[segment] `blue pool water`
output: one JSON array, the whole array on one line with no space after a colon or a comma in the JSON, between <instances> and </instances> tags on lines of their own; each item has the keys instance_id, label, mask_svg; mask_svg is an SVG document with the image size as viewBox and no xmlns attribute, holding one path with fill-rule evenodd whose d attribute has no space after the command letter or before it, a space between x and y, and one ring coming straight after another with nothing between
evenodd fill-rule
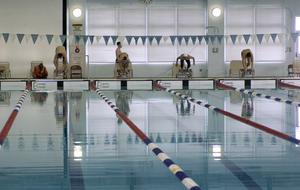
<instances>
[{"instance_id":1,"label":"blue pool water","mask_svg":"<svg viewBox=\"0 0 300 190\"><path fill-rule=\"evenodd\" d=\"M24 102L0 151L0 189L100 189L149 190L158 189L166 190L187 189L160 160L115 113L95 91L59 91L37 92L30 91ZM283 189L295 190L300 188L300 165L299 161L300 149L297 145L248 125L227 117L196 104L190 103L164 91L156 90L152 91L103 91L104 95L117 105L122 112L181 168L192 179L204 190L225 189L237 190L256 189L272 190ZM199 100L261 124L285 134L300 139L299 118L299 108L287 104L226 90L212 90L208 91L190 90L177 91ZM23 92L19 91L0 91L0 117L2 129ZM295 90L279 90L255 90L261 93L300 102L300 92Z\"/></svg>"}]
</instances>

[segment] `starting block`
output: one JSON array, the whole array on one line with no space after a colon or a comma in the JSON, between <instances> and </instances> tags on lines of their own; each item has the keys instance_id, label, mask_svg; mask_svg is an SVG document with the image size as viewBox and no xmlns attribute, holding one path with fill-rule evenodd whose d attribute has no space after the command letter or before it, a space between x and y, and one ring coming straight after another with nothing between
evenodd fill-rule
<instances>
[{"instance_id":1,"label":"starting block","mask_svg":"<svg viewBox=\"0 0 300 190\"><path fill-rule=\"evenodd\" d=\"M255 71L254 69L252 73L251 70L252 69L248 69L245 73L244 70L244 69L240 69L239 74L240 77L250 76L254 77Z\"/></svg>"},{"instance_id":2,"label":"starting block","mask_svg":"<svg viewBox=\"0 0 300 190\"><path fill-rule=\"evenodd\" d=\"M192 71L191 68L189 72L187 69L183 69L182 72L179 68L176 75L177 78L187 78L191 79L192 77Z\"/></svg>"},{"instance_id":3,"label":"starting block","mask_svg":"<svg viewBox=\"0 0 300 190\"><path fill-rule=\"evenodd\" d=\"M133 74L132 63L130 62L127 69L128 73L122 72L120 67L119 63L115 63L114 76L115 79L127 78L128 79L133 77Z\"/></svg>"},{"instance_id":4,"label":"starting block","mask_svg":"<svg viewBox=\"0 0 300 190\"><path fill-rule=\"evenodd\" d=\"M53 74L53 78L56 79L67 79L68 77L67 78L68 74L67 72L60 72L54 71Z\"/></svg>"}]
</instances>

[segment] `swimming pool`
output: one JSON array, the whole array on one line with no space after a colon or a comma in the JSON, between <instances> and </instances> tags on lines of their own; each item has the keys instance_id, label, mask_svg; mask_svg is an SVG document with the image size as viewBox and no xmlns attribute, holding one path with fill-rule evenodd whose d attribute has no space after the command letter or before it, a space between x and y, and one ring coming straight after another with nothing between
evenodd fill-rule
<instances>
[{"instance_id":1,"label":"swimming pool","mask_svg":"<svg viewBox=\"0 0 300 190\"><path fill-rule=\"evenodd\" d=\"M187 189L144 143L137 136L127 125L95 91L30 91L27 96L13 124L0 152L1 189L50 189L183 189ZM203 107L160 90L142 91L117 90L119 91L102 91L126 116L158 146L191 178L203 189L299 189L300 185L299 179L300 175L298 156L300 151L297 145L248 125L227 117ZM251 120L293 137L299 138L298 107L283 103L226 90L177 90L181 93L224 110ZM19 91L1 91L0 118L3 127L23 92ZM296 90L279 89L277 90L255 90L262 93L295 101L300 101L300 92Z\"/></svg>"}]
</instances>

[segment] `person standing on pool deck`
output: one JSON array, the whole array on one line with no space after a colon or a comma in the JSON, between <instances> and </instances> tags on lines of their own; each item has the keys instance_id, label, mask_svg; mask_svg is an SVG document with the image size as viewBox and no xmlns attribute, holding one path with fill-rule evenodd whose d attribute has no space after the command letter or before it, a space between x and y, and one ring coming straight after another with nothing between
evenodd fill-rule
<instances>
[{"instance_id":1,"label":"person standing on pool deck","mask_svg":"<svg viewBox=\"0 0 300 190\"><path fill-rule=\"evenodd\" d=\"M181 64L181 72L183 71L184 61L186 61L187 65L187 70L190 71L190 59L193 59L193 65L195 65L195 58L185 53L183 54L182 54L177 58L176 62L176 66L178 65L178 61L180 58Z\"/></svg>"},{"instance_id":2,"label":"person standing on pool deck","mask_svg":"<svg viewBox=\"0 0 300 190\"><path fill-rule=\"evenodd\" d=\"M122 45L121 42L117 42L118 49L117 47L116 52L116 63L118 63L119 55L120 57Z\"/></svg>"},{"instance_id":3,"label":"person standing on pool deck","mask_svg":"<svg viewBox=\"0 0 300 190\"><path fill-rule=\"evenodd\" d=\"M251 63L251 74L253 71L253 59L254 61L253 55L250 49L246 49L241 52L242 61L242 65L244 68L244 72L242 73L242 77L244 77L246 72L247 72L248 68L248 67Z\"/></svg>"}]
</instances>

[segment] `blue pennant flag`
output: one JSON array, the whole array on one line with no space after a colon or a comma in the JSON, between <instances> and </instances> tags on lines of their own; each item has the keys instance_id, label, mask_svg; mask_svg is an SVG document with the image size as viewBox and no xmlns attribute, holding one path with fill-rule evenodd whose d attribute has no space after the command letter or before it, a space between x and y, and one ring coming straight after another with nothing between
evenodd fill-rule
<instances>
[{"instance_id":1,"label":"blue pennant flag","mask_svg":"<svg viewBox=\"0 0 300 190\"><path fill-rule=\"evenodd\" d=\"M197 36L200 46L203 38L203 37L204 36Z\"/></svg>"},{"instance_id":2,"label":"blue pennant flag","mask_svg":"<svg viewBox=\"0 0 300 190\"><path fill-rule=\"evenodd\" d=\"M7 43L9 37L9 33L2 33L3 36L6 43Z\"/></svg>"},{"instance_id":3,"label":"blue pennant flag","mask_svg":"<svg viewBox=\"0 0 300 190\"><path fill-rule=\"evenodd\" d=\"M264 34L258 34L256 35L259 42L261 44Z\"/></svg>"},{"instance_id":4,"label":"blue pennant flag","mask_svg":"<svg viewBox=\"0 0 300 190\"><path fill-rule=\"evenodd\" d=\"M188 44L188 42L190 38L190 36L184 36L184 39L186 43L187 46Z\"/></svg>"},{"instance_id":5,"label":"blue pennant flag","mask_svg":"<svg viewBox=\"0 0 300 190\"><path fill-rule=\"evenodd\" d=\"M224 37L224 35L218 35L217 37L219 44L221 44Z\"/></svg>"},{"instance_id":6,"label":"blue pennant flag","mask_svg":"<svg viewBox=\"0 0 300 190\"><path fill-rule=\"evenodd\" d=\"M155 36L155 38L157 42L158 45L160 45L160 42L162 38L162 36Z\"/></svg>"},{"instance_id":7,"label":"blue pennant flag","mask_svg":"<svg viewBox=\"0 0 300 190\"><path fill-rule=\"evenodd\" d=\"M138 36L134 36L135 42L136 46L140 37Z\"/></svg>"},{"instance_id":8,"label":"blue pennant flag","mask_svg":"<svg viewBox=\"0 0 300 190\"><path fill-rule=\"evenodd\" d=\"M54 35L46 35L46 36L49 46L51 43Z\"/></svg>"},{"instance_id":9,"label":"blue pennant flag","mask_svg":"<svg viewBox=\"0 0 300 190\"><path fill-rule=\"evenodd\" d=\"M81 37L81 35L77 35L73 36L75 37L75 44L79 44Z\"/></svg>"},{"instance_id":10,"label":"blue pennant flag","mask_svg":"<svg viewBox=\"0 0 300 190\"><path fill-rule=\"evenodd\" d=\"M173 46L175 43L175 39L178 37L176 36L170 36L170 38Z\"/></svg>"},{"instance_id":11,"label":"blue pennant flag","mask_svg":"<svg viewBox=\"0 0 300 190\"><path fill-rule=\"evenodd\" d=\"M126 36L126 38L128 45L130 45L132 40L133 36Z\"/></svg>"},{"instance_id":12,"label":"blue pennant flag","mask_svg":"<svg viewBox=\"0 0 300 190\"><path fill-rule=\"evenodd\" d=\"M195 36L191 36L191 39L194 46L197 38L196 36Z\"/></svg>"},{"instance_id":13,"label":"blue pennant flag","mask_svg":"<svg viewBox=\"0 0 300 190\"><path fill-rule=\"evenodd\" d=\"M88 38L88 36L84 35L82 35L82 39L83 39L85 45L86 45Z\"/></svg>"},{"instance_id":14,"label":"blue pennant flag","mask_svg":"<svg viewBox=\"0 0 300 190\"><path fill-rule=\"evenodd\" d=\"M182 44L183 36L177 36L177 39L180 46Z\"/></svg>"},{"instance_id":15,"label":"blue pennant flag","mask_svg":"<svg viewBox=\"0 0 300 190\"><path fill-rule=\"evenodd\" d=\"M59 35L60 37L60 39L63 45L66 41L66 35Z\"/></svg>"},{"instance_id":16,"label":"blue pennant flag","mask_svg":"<svg viewBox=\"0 0 300 190\"><path fill-rule=\"evenodd\" d=\"M230 35L231 41L232 39L233 44L235 44L237 36L238 35Z\"/></svg>"},{"instance_id":17,"label":"blue pennant flag","mask_svg":"<svg viewBox=\"0 0 300 190\"><path fill-rule=\"evenodd\" d=\"M94 36L88 36L90 40L90 43L93 44L94 40Z\"/></svg>"},{"instance_id":18,"label":"blue pennant flag","mask_svg":"<svg viewBox=\"0 0 300 190\"><path fill-rule=\"evenodd\" d=\"M107 45L110 38L110 36L103 36L106 46Z\"/></svg>"},{"instance_id":19,"label":"blue pennant flag","mask_svg":"<svg viewBox=\"0 0 300 190\"><path fill-rule=\"evenodd\" d=\"M31 34L32 40L34 44L35 44L38 37L38 34Z\"/></svg>"},{"instance_id":20,"label":"blue pennant flag","mask_svg":"<svg viewBox=\"0 0 300 190\"><path fill-rule=\"evenodd\" d=\"M270 34L273 41L275 44L275 42L277 35L275 32L274 34Z\"/></svg>"},{"instance_id":21,"label":"blue pennant flag","mask_svg":"<svg viewBox=\"0 0 300 190\"><path fill-rule=\"evenodd\" d=\"M204 36L205 41L208 46L209 43L209 36Z\"/></svg>"},{"instance_id":22,"label":"blue pennant flag","mask_svg":"<svg viewBox=\"0 0 300 190\"><path fill-rule=\"evenodd\" d=\"M147 36L141 36L142 42L144 46L145 44L145 42L147 38Z\"/></svg>"},{"instance_id":23,"label":"blue pennant flag","mask_svg":"<svg viewBox=\"0 0 300 190\"><path fill-rule=\"evenodd\" d=\"M116 43L117 38L118 40L118 36L111 36L111 37L113 41L114 46Z\"/></svg>"},{"instance_id":24,"label":"blue pennant flag","mask_svg":"<svg viewBox=\"0 0 300 190\"><path fill-rule=\"evenodd\" d=\"M295 43L299 35L298 33L291 33L292 38L294 42Z\"/></svg>"},{"instance_id":25,"label":"blue pennant flag","mask_svg":"<svg viewBox=\"0 0 300 190\"><path fill-rule=\"evenodd\" d=\"M246 34L244 35L243 36L246 43L247 44L248 44L250 36L251 35Z\"/></svg>"},{"instance_id":26,"label":"blue pennant flag","mask_svg":"<svg viewBox=\"0 0 300 190\"><path fill-rule=\"evenodd\" d=\"M17 34L17 37L20 44L21 44L22 41L24 37L24 34Z\"/></svg>"},{"instance_id":27,"label":"blue pennant flag","mask_svg":"<svg viewBox=\"0 0 300 190\"><path fill-rule=\"evenodd\" d=\"M208 36L210 37L212 45L213 43L214 45L214 42L216 37L217 36L213 35Z\"/></svg>"},{"instance_id":28,"label":"blue pennant flag","mask_svg":"<svg viewBox=\"0 0 300 190\"><path fill-rule=\"evenodd\" d=\"M149 42L151 46L152 44L152 42L154 38L154 36L148 36Z\"/></svg>"}]
</instances>

